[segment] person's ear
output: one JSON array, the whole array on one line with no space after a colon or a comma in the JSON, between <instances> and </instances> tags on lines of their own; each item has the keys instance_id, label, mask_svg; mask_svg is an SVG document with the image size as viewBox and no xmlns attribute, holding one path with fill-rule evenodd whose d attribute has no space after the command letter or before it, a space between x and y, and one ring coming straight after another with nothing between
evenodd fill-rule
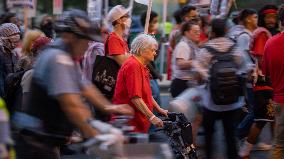
<instances>
[{"instance_id":1,"label":"person's ear","mask_svg":"<svg viewBox=\"0 0 284 159\"><path fill-rule=\"evenodd\" d=\"M246 24L251 23L251 19L249 17L245 19Z\"/></svg>"}]
</instances>

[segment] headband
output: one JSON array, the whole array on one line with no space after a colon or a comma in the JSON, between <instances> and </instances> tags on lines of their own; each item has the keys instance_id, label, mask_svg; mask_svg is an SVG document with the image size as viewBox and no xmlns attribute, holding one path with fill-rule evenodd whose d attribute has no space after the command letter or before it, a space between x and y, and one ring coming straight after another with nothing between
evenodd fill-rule
<instances>
[{"instance_id":1,"label":"headband","mask_svg":"<svg viewBox=\"0 0 284 159\"><path fill-rule=\"evenodd\" d=\"M277 10L273 9L267 9L263 11L262 10L262 14L276 14L277 12Z\"/></svg>"}]
</instances>

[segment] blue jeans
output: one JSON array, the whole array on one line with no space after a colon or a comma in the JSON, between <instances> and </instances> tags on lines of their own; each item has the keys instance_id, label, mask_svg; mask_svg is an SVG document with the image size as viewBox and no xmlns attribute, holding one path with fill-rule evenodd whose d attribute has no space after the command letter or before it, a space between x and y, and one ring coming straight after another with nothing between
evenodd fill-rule
<instances>
[{"instance_id":1,"label":"blue jeans","mask_svg":"<svg viewBox=\"0 0 284 159\"><path fill-rule=\"evenodd\" d=\"M160 95L160 89L156 79L151 79L153 80L150 80L151 89L152 91L152 95L156 102L160 105L161 104Z\"/></svg>"},{"instance_id":2,"label":"blue jeans","mask_svg":"<svg viewBox=\"0 0 284 159\"><path fill-rule=\"evenodd\" d=\"M253 92L252 88L247 88L246 93L247 95L246 100L247 98L248 109L248 113L242 121L238 124L237 129L237 133L236 133L239 138L243 138L247 136L254 121L253 104L254 101Z\"/></svg>"},{"instance_id":3,"label":"blue jeans","mask_svg":"<svg viewBox=\"0 0 284 159\"><path fill-rule=\"evenodd\" d=\"M151 80L150 81L151 88L152 92L152 95L155 100L159 105L161 104L160 95L160 90L159 86L157 82L157 80L153 79ZM149 133L151 133L155 132L156 129L154 125L151 124L151 126L149 130ZM158 115L155 113L154 113L154 114Z\"/></svg>"}]
</instances>

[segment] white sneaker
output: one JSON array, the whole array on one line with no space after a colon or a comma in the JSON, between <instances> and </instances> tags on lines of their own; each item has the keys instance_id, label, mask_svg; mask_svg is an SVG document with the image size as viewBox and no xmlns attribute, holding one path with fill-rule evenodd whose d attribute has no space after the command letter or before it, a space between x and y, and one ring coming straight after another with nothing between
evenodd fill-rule
<instances>
[{"instance_id":1,"label":"white sneaker","mask_svg":"<svg viewBox=\"0 0 284 159\"><path fill-rule=\"evenodd\" d=\"M249 156L250 153L253 148L253 144L251 144L245 140L245 141L241 146L239 149L238 155L240 156L238 157L245 157Z\"/></svg>"},{"instance_id":2,"label":"white sneaker","mask_svg":"<svg viewBox=\"0 0 284 159\"><path fill-rule=\"evenodd\" d=\"M272 145L261 142L258 142L260 143L256 144L254 149L256 150L263 151L268 151L272 149Z\"/></svg>"}]
</instances>

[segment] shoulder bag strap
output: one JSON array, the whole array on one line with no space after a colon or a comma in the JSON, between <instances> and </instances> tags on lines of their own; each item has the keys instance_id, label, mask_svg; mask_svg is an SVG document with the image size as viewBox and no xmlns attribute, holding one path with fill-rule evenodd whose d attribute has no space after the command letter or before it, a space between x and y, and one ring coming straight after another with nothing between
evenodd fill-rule
<instances>
[{"instance_id":1,"label":"shoulder bag strap","mask_svg":"<svg viewBox=\"0 0 284 159\"><path fill-rule=\"evenodd\" d=\"M105 42L104 47L105 51L104 49L105 55L103 56L107 56L109 54L108 45L109 40L110 36L111 35L108 35Z\"/></svg>"}]
</instances>

